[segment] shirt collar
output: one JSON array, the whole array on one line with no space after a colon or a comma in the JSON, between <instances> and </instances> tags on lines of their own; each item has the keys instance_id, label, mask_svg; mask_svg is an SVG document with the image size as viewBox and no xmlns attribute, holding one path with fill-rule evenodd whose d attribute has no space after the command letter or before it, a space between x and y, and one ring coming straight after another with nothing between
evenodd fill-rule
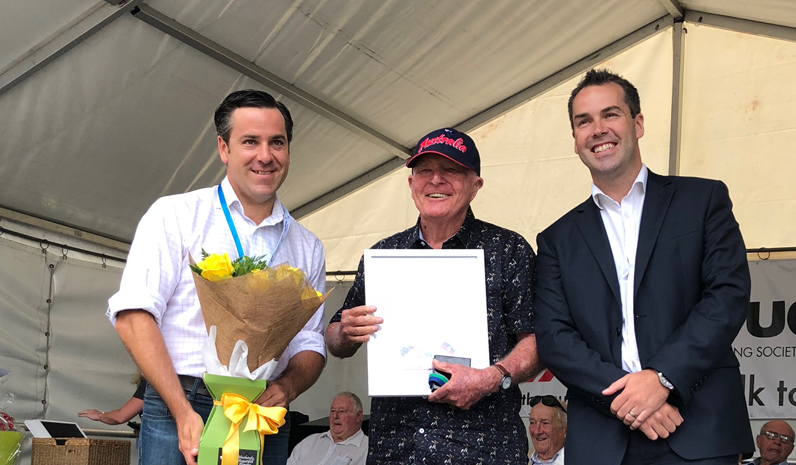
<instances>
[{"instance_id":1,"label":"shirt collar","mask_svg":"<svg viewBox=\"0 0 796 465\"><path fill-rule=\"evenodd\" d=\"M648 169L645 164L642 164L640 171L632 185L631 188L626 197L639 185L642 193L646 193L646 188L648 177ZM604 207L602 202L606 199L611 199L603 191L592 182L591 189L591 194L593 201L601 211Z\"/></svg>"},{"instance_id":2,"label":"shirt collar","mask_svg":"<svg viewBox=\"0 0 796 465\"><path fill-rule=\"evenodd\" d=\"M472 237L473 233L473 224L475 221L475 217L471 207L468 206L468 209L463 223L459 230L454 235L447 239L444 243L454 240L460 241L464 247ZM424 241L421 228L420 218L418 215L418 219L411 233L408 238L408 243L406 244L406 248L417 248L419 243Z\"/></svg>"},{"instance_id":3,"label":"shirt collar","mask_svg":"<svg viewBox=\"0 0 796 465\"><path fill-rule=\"evenodd\" d=\"M234 209L243 216L248 219L244 214L242 205L233 188L227 176L225 176L221 183L221 185L227 204L230 210ZM277 194L276 196L271 215L266 218L257 226L269 226L278 224L284 220L285 215L285 211Z\"/></svg>"},{"instance_id":4,"label":"shirt collar","mask_svg":"<svg viewBox=\"0 0 796 465\"><path fill-rule=\"evenodd\" d=\"M555 462L559 455L563 454L564 449L563 447L548 461L544 461L540 459L539 459L538 455L536 451L534 451L530 459L532 465L536 463L543 464L551 463Z\"/></svg>"},{"instance_id":5,"label":"shirt collar","mask_svg":"<svg viewBox=\"0 0 796 465\"><path fill-rule=\"evenodd\" d=\"M748 462L755 465L759 465L761 462L762 461L760 457L756 457L752 462ZM786 458L785 460L774 465L789 465L788 459Z\"/></svg>"},{"instance_id":6,"label":"shirt collar","mask_svg":"<svg viewBox=\"0 0 796 465\"><path fill-rule=\"evenodd\" d=\"M364 437L364 434L360 428L356 433L347 439L339 442L334 443L337 445L353 445L359 448ZM334 441L331 435L330 431L326 431L321 435L328 437L333 443Z\"/></svg>"}]
</instances>

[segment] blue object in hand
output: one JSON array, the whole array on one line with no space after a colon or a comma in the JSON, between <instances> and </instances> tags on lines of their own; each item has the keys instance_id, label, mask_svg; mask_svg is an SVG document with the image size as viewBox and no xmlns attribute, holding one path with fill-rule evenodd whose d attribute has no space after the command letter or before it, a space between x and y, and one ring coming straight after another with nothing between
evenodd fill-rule
<instances>
[{"instance_id":1,"label":"blue object in hand","mask_svg":"<svg viewBox=\"0 0 796 465\"><path fill-rule=\"evenodd\" d=\"M431 392L434 392L450 380L446 376L436 371L432 371L429 375L428 381Z\"/></svg>"}]
</instances>

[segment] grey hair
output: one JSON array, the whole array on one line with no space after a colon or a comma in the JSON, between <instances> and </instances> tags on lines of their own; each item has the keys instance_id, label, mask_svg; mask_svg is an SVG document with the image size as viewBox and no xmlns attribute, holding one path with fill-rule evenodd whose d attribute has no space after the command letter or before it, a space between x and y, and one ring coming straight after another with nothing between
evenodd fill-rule
<instances>
[{"instance_id":1,"label":"grey hair","mask_svg":"<svg viewBox=\"0 0 796 465\"><path fill-rule=\"evenodd\" d=\"M337 394L334 398L341 397L345 397L349 398L352 402L357 412L363 412L363 405L359 397L355 394L349 391L344 391Z\"/></svg>"},{"instance_id":2,"label":"grey hair","mask_svg":"<svg viewBox=\"0 0 796 465\"><path fill-rule=\"evenodd\" d=\"M562 409L555 408L554 411L559 424L565 431L567 427L567 413L561 410Z\"/></svg>"}]
</instances>

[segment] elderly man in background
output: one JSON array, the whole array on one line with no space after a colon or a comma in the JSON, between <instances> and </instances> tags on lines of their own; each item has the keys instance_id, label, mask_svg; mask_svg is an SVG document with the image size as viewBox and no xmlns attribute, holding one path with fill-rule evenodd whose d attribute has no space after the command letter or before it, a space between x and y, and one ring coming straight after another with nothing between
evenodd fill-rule
<instances>
[{"instance_id":1,"label":"elderly man in background","mask_svg":"<svg viewBox=\"0 0 796 465\"><path fill-rule=\"evenodd\" d=\"M374 244L373 249L484 249L486 298L490 366L483 369L434 362L435 369L451 374L450 381L426 398L418 397L378 397L371 400L370 436L369 464L527 464L527 438L519 413L521 398L517 383L528 379L538 368L531 301L534 282L534 253L527 241L519 234L476 219L469 206L484 182L480 175L480 155L470 136L446 127L421 138L407 166L413 170L408 179L411 194L419 213L417 225ZM326 339L330 353L338 357L350 357L375 333L382 322L374 307L365 305L364 263L361 259L354 283L342 307L332 319L326 331Z\"/></svg>"},{"instance_id":2,"label":"elderly man in background","mask_svg":"<svg viewBox=\"0 0 796 465\"><path fill-rule=\"evenodd\" d=\"M567 415L566 408L558 399L551 395L532 397L530 403L532 407L529 419L529 431L534 450L530 458L530 465L564 465L564 449L567 427Z\"/></svg>"},{"instance_id":3,"label":"elderly man in background","mask_svg":"<svg viewBox=\"0 0 796 465\"><path fill-rule=\"evenodd\" d=\"M363 409L361 401L358 396L350 392L341 392L334 398L330 408L329 422L330 430L326 432L311 435L304 439L295 447L287 461L287 465L365 465L368 448L368 437L363 434L361 427L363 416Z\"/></svg>"},{"instance_id":4,"label":"elderly man in background","mask_svg":"<svg viewBox=\"0 0 796 465\"><path fill-rule=\"evenodd\" d=\"M756 443L761 456L757 458L751 463L757 465L788 465L787 459L794 449L794 430L787 422L780 420L773 420L764 424L761 429L759 434L756 438Z\"/></svg>"}]
</instances>

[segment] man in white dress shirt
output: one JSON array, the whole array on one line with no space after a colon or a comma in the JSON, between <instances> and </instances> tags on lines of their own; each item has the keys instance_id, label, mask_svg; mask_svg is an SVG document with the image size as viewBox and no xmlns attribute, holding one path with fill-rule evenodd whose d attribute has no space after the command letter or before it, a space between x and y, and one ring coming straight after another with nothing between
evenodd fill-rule
<instances>
[{"instance_id":1,"label":"man in white dress shirt","mask_svg":"<svg viewBox=\"0 0 796 465\"><path fill-rule=\"evenodd\" d=\"M110 298L107 313L128 350L150 384L146 391L142 416L140 464L196 464L200 434L213 403L200 377L206 371L201 356L206 330L189 266L189 256L200 257L203 249L211 253L227 253L234 259L241 255L264 256L273 266L286 262L303 270L316 290L325 292L325 257L321 241L291 218L276 194L288 174L293 121L286 107L264 91L244 90L228 94L214 114L219 154L228 174L220 185L158 199L140 221L130 250L118 293ZM323 305L292 341L280 359L264 393L256 402L262 406L286 406L317 380L324 365L326 356L322 332ZM264 464L285 464L287 457L287 440L290 424L286 423L277 435L266 436L263 454Z\"/></svg>"},{"instance_id":2,"label":"man in white dress shirt","mask_svg":"<svg viewBox=\"0 0 796 465\"><path fill-rule=\"evenodd\" d=\"M294 448L288 461L288 465L365 465L368 451L368 437L364 435L361 429L363 414L362 404L358 396L350 392L341 392L334 399L330 408L329 422L330 430L326 432L311 435L304 439Z\"/></svg>"}]
</instances>

